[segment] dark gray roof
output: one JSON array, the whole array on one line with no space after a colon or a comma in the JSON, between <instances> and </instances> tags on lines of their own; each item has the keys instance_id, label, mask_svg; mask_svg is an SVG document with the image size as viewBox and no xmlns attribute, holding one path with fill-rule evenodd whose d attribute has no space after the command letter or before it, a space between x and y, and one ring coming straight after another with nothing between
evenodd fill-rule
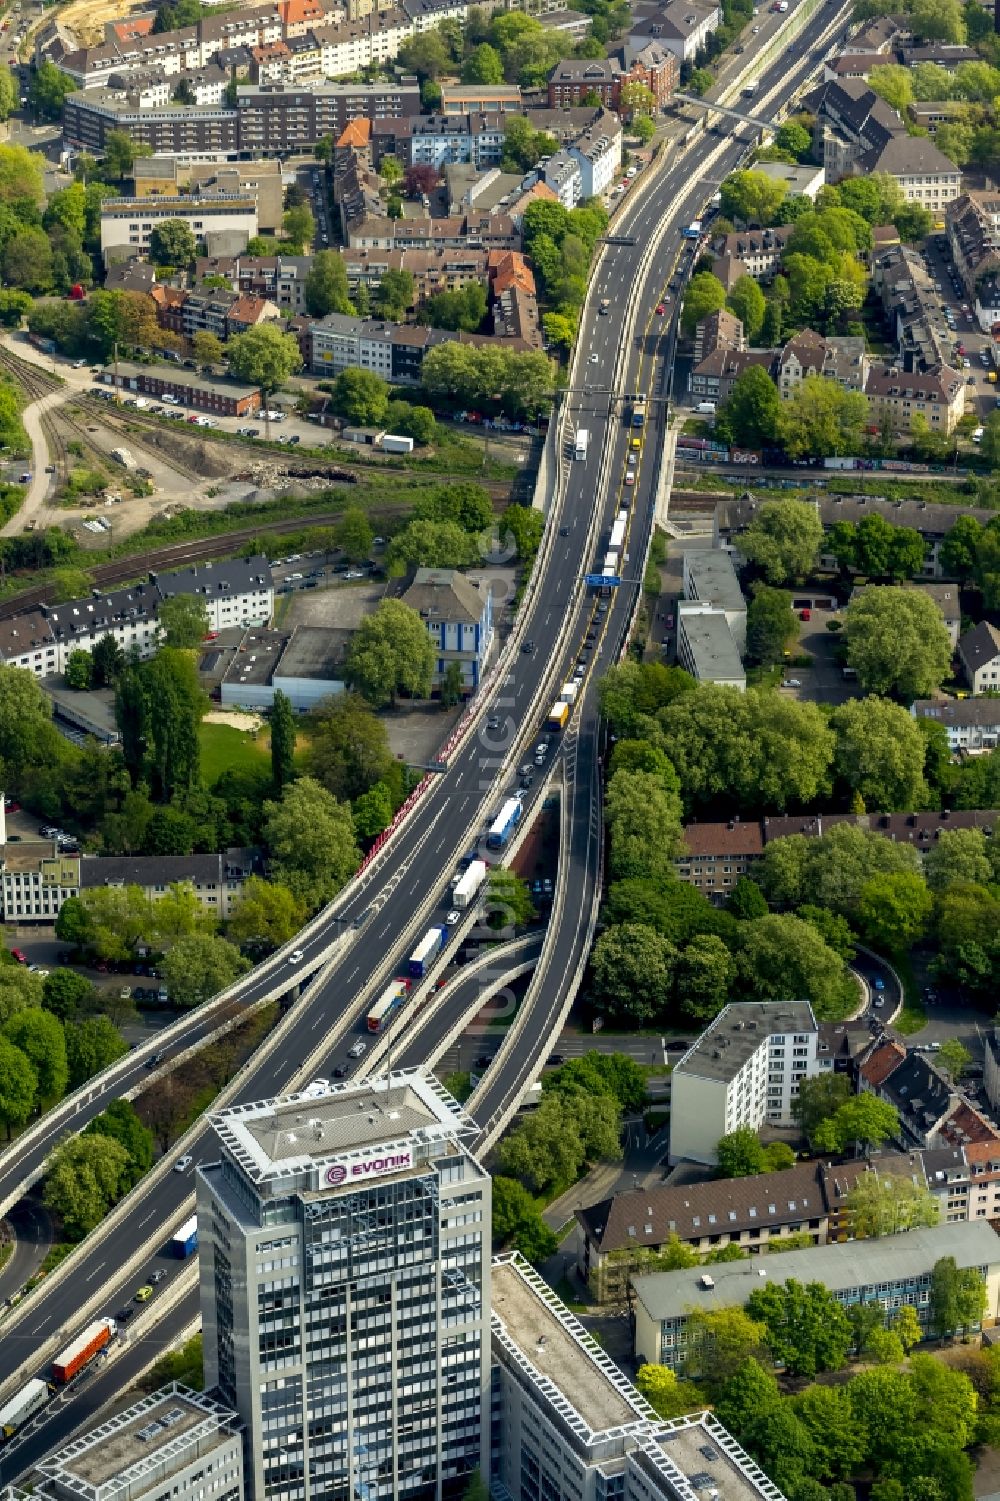
<instances>
[{"instance_id":1,"label":"dark gray roof","mask_svg":"<svg viewBox=\"0 0 1000 1501\"><path fill-rule=\"evenodd\" d=\"M1000 727L1000 699L989 697L972 697L958 700L918 700L911 706L914 717L934 719L951 728L974 727Z\"/></svg>"},{"instance_id":2,"label":"dark gray roof","mask_svg":"<svg viewBox=\"0 0 1000 1501\"><path fill-rule=\"evenodd\" d=\"M769 1036L790 1033L815 1034L817 1025L810 1004L805 1001L753 1002L731 1003L714 1019L674 1068L674 1077L681 1073L712 1079L732 1079Z\"/></svg>"},{"instance_id":3,"label":"dark gray roof","mask_svg":"<svg viewBox=\"0 0 1000 1501\"><path fill-rule=\"evenodd\" d=\"M969 671L974 672L1000 655L1000 631L989 622L983 621L962 635L959 641L958 650Z\"/></svg>"},{"instance_id":4,"label":"dark gray roof","mask_svg":"<svg viewBox=\"0 0 1000 1501\"><path fill-rule=\"evenodd\" d=\"M222 884L225 880L246 879L250 874L263 874L263 861L259 851L247 848L233 848L221 853L194 854L187 856L121 856L117 857L83 856L80 863L80 882L82 890L111 885L163 886L188 881L199 885Z\"/></svg>"},{"instance_id":5,"label":"dark gray roof","mask_svg":"<svg viewBox=\"0 0 1000 1501\"><path fill-rule=\"evenodd\" d=\"M947 535L961 516L973 516L985 526L995 518L996 513L985 508L930 503L916 500L896 501L877 496L842 495L821 491L812 497L825 528L839 521L858 522L868 515L876 514L896 525L914 528L926 537L942 537ZM720 531L734 535L745 529L757 514L761 505L775 498L767 495L758 498L748 492L736 499L722 502L715 509Z\"/></svg>"},{"instance_id":6,"label":"dark gray roof","mask_svg":"<svg viewBox=\"0 0 1000 1501\"><path fill-rule=\"evenodd\" d=\"M198 594L210 599L264 590L273 586L269 561L261 554L248 559L237 558L218 562L208 562L166 574L151 576L161 596L167 598L185 594Z\"/></svg>"},{"instance_id":7,"label":"dark gray roof","mask_svg":"<svg viewBox=\"0 0 1000 1501\"><path fill-rule=\"evenodd\" d=\"M951 1090L946 1081L921 1053L911 1052L890 1074L880 1087L880 1091L898 1110L902 1126L914 1138L922 1140L947 1113L954 1101Z\"/></svg>"},{"instance_id":8,"label":"dark gray roof","mask_svg":"<svg viewBox=\"0 0 1000 1501\"><path fill-rule=\"evenodd\" d=\"M53 606L42 606L56 640L66 641L101 630L108 631L117 626L154 618L160 597L153 582L142 582L129 587Z\"/></svg>"}]
</instances>

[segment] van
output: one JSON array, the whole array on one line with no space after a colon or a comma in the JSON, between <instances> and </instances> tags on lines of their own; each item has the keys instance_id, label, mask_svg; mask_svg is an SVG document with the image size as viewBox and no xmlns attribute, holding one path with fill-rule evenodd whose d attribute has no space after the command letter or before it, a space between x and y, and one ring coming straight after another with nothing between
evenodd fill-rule
<instances>
[{"instance_id":1,"label":"van","mask_svg":"<svg viewBox=\"0 0 1000 1501\"><path fill-rule=\"evenodd\" d=\"M177 396L171 393L162 393L162 401L166 404L174 406L178 406L180 404L179 399Z\"/></svg>"},{"instance_id":2,"label":"van","mask_svg":"<svg viewBox=\"0 0 1000 1501\"><path fill-rule=\"evenodd\" d=\"M716 403L713 401L703 401L698 403L695 408L696 413L701 414L710 414L714 415L716 411Z\"/></svg>"}]
</instances>

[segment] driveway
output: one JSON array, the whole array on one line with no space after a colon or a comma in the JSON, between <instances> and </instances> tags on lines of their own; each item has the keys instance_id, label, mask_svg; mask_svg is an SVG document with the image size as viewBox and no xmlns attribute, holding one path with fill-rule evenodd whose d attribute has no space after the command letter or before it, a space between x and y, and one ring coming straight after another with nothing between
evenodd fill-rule
<instances>
[{"instance_id":1,"label":"driveway","mask_svg":"<svg viewBox=\"0 0 1000 1501\"><path fill-rule=\"evenodd\" d=\"M854 685L844 679L841 667L835 656L843 633L827 630L827 622L842 618L839 612L814 604L814 596L805 591L794 593L795 611L798 622L798 638L791 651L809 654L813 658L811 667L788 666L786 679L796 679L801 686L781 689L790 696L799 699L832 704L842 703L855 695ZM799 619L801 607L809 608L811 617L809 621Z\"/></svg>"}]
</instances>

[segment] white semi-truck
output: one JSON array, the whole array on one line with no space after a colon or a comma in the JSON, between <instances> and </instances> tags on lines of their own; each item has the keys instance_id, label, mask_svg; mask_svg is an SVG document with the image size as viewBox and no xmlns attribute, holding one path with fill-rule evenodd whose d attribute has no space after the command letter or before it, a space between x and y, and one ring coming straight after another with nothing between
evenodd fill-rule
<instances>
[{"instance_id":1,"label":"white semi-truck","mask_svg":"<svg viewBox=\"0 0 1000 1501\"><path fill-rule=\"evenodd\" d=\"M472 861L453 889L452 898L455 909L464 910L471 905L486 878L488 867L486 862L480 859Z\"/></svg>"}]
</instances>

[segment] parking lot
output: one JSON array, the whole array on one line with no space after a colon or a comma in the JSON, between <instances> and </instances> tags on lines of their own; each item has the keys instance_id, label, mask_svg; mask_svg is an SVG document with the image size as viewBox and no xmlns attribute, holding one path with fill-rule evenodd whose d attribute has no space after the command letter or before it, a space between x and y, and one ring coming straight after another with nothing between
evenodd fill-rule
<instances>
[{"instance_id":1,"label":"parking lot","mask_svg":"<svg viewBox=\"0 0 1000 1501\"><path fill-rule=\"evenodd\" d=\"M987 379L990 373L996 374L995 344L990 334L982 332L963 288L953 270L950 252L944 234L936 234L925 241L924 260L940 298L944 318L953 336L953 364L964 371L967 387L966 396L967 410L975 413L981 422L1000 402L1000 385Z\"/></svg>"},{"instance_id":2,"label":"parking lot","mask_svg":"<svg viewBox=\"0 0 1000 1501\"><path fill-rule=\"evenodd\" d=\"M788 666L782 684L782 690L788 697L832 704L842 703L855 695L856 685L845 679L836 652L842 638L842 632L828 630L828 622L842 618L838 612L828 607L827 596L798 592L794 595L793 604L798 625L798 638L789 649L793 655L799 651L812 657L812 666Z\"/></svg>"}]
</instances>

